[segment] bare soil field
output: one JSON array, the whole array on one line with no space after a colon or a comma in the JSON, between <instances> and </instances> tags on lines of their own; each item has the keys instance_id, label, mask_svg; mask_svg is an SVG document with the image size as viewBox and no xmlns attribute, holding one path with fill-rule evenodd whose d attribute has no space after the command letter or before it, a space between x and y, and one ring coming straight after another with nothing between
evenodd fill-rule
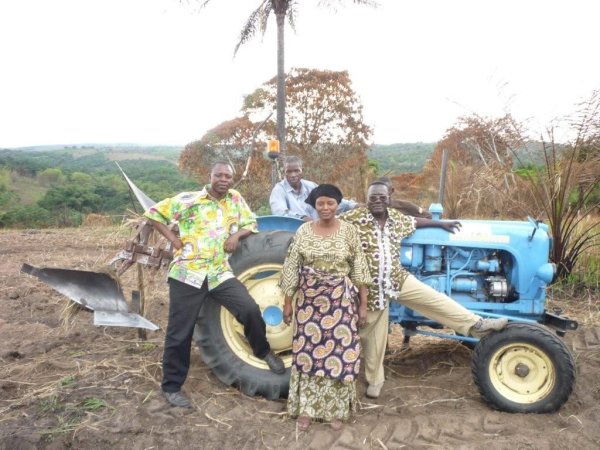
<instances>
[{"instance_id":1,"label":"bare soil field","mask_svg":"<svg viewBox=\"0 0 600 450\"><path fill-rule=\"evenodd\" d=\"M148 332L147 341L140 340L136 329L95 327L90 312L67 307L71 302L36 279L20 273L21 265L103 271L128 233L117 228L0 231L0 449L210 449L484 449L600 449L600 329L598 296L586 294L575 304L554 298L552 306L563 307L570 316L580 320L580 329L565 338L577 362L577 384L568 402L557 413L544 415L510 414L491 410L479 395L470 374L471 351L460 344L427 338L412 338L409 350L401 350L402 329L394 327L386 360L386 383L379 400L366 399L364 378L358 382L361 405L351 422L335 433L325 424L313 424L307 432L298 432L294 422L285 415L285 402L248 397L216 380L193 349L191 372L184 388L196 406L191 411L168 407L160 394L161 360L164 331ZM144 270L147 283L147 318L162 327L166 326L167 304L165 274ZM132 269L123 276L126 298L136 286L136 269Z\"/></svg>"}]
</instances>

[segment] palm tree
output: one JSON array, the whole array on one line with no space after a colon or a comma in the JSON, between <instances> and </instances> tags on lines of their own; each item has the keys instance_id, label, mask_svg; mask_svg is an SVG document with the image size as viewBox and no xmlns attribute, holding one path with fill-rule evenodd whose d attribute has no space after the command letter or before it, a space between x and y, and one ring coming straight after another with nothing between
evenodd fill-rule
<instances>
[{"instance_id":1,"label":"palm tree","mask_svg":"<svg viewBox=\"0 0 600 450\"><path fill-rule=\"evenodd\" d=\"M251 13L241 31L239 41L235 47L234 54L236 54L240 47L256 35L258 30L262 36L266 31L268 19L274 13L277 25L277 100L276 104L277 116L277 137L281 146L281 153L285 154L285 108L286 104L285 81L284 58L284 35L285 21L286 15L291 29L295 30L295 23L296 9L301 0L260 0L259 6ZM376 0L350 0L355 4L361 4L373 6L377 6ZM318 0L318 4L324 6L331 5L334 3L341 3L345 0ZM212 0L205 0L202 5L203 7Z\"/></svg>"}]
</instances>

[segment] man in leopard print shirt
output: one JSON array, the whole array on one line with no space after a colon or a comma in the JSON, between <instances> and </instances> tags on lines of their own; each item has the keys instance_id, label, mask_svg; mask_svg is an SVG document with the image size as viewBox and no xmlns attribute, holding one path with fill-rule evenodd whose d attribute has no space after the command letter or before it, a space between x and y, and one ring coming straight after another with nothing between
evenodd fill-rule
<instances>
[{"instance_id":1,"label":"man in leopard print shirt","mask_svg":"<svg viewBox=\"0 0 600 450\"><path fill-rule=\"evenodd\" d=\"M401 240L414 232L416 228L427 227L439 227L451 233L460 228L459 221L440 221L408 216L390 207L390 197L388 187L384 182L376 181L370 185L368 190L367 207L360 207L344 214L340 218L357 226L372 280L368 293L368 302L367 325L361 329L360 333L364 357L366 378L368 383L367 396L371 398L379 397L384 381L384 373L383 362L387 339L389 321L389 311L388 304L390 300L396 301L445 326L463 335L481 336L489 332L503 329L507 323L506 319L484 319L471 312L455 301L420 281L402 267L400 260Z\"/></svg>"}]
</instances>

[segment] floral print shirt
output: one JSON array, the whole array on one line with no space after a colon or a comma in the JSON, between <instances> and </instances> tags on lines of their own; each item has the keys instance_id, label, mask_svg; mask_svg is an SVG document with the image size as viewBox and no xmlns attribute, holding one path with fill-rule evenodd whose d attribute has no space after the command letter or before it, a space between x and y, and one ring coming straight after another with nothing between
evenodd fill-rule
<instances>
[{"instance_id":1,"label":"floral print shirt","mask_svg":"<svg viewBox=\"0 0 600 450\"><path fill-rule=\"evenodd\" d=\"M340 228L330 236L324 238L314 233L311 222L301 224L294 237L293 241L288 249L288 253L284 263L279 283L280 288L285 295L293 296L299 288L300 274L302 267L306 266L341 277L348 276L355 286L359 287L370 282L370 275L366 260L360 245L360 241L356 228L344 222L340 223Z\"/></svg>"},{"instance_id":2,"label":"floral print shirt","mask_svg":"<svg viewBox=\"0 0 600 450\"><path fill-rule=\"evenodd\" d=\"M414 232L416 228L415 218L403 214L396 210L388 208L388 218L383 229L366 207L361 207L341 215L339 218L355 225L358 229L362 247L367 260L372 281L368 291L368 309L373 311L386 309L389 299L397 300L404 281L409 274L401 265L400 256L401 240Z\"/></svg>"},{"instance_id":3,"label":"floral print shirt","mask_svg":"<svg viewBox=\"0 0 600 450\"><path fill-rule=\"evenodd\" d=\"M150 208L144 213L145 217L167 225L174 223L178 223L180 238L183 244L182 249L176 251L167 276L200 289L206 278L210 291L226 280L235 277L228 261L229 255L223 247L227 238L241 229L247 229L254 233L258 232L256 218L239 192L232 189L220 200L213 198L208 192L209 184L201 191L181 193L174 197L163 200Z\"/></svg>"}]
</instances>

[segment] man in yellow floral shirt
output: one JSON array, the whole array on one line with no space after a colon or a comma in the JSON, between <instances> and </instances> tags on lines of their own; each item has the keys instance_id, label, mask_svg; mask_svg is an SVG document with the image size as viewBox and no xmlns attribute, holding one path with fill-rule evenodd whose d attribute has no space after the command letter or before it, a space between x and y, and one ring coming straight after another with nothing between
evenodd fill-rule
<instances>
[{"instance_id":1,"label":"man in yellow floral shirt","mask_svg":"<svg viewBox=\"0 0 600 450\"><path fill-rule=\"evenodd\" d=\"M258 306L245 287L234 275L228 261L230 255L237 248L239 240L257 232L256 218L239 192L230 188L233 180L233 170L229 162L218 162L212 167L209 185L199 192L185 192L157 203L144 214L161 234L171 241L176 251L168 275L170 297L169 316L164 345L162 390L170 405L181 407L191 407L191 403L180 390L189 370L192 335L198 314L204 301L216 301L230 311L244 325L244 333L256 357L264 359L273 372L280 374L285 371L283 363L271 350L266 338L266 326ZM179 237L167 225L177 223L179 230Z\"/></svg>"},{"instance_id":2,"label":"man in yellow floral shirt","mask_svg":"<svg viewBox=\"0 0 600 450\"><path fill-rule=\"evenodd\" d=\"M362 349L365 365L365 376L368 383L367 397L378 398L384 383L384 370L383 363L387 339L389 319L389 301L394 300L449 328L462 334L480 337L484 334L504 328L508 322L505 318L493 319L484 319L474 314L452 299L422 282L403 268L400 262L400 251L402 239L412 234L416 228L427 227L439 227L447 231L452 232L461 225L456 221L441 221L408 216L390 207L390 192L385 182L375 181L369 186L367 197L367 208L362 207L343 214L340 218L355 225L358 229L363 250L367 260L372 281L368 291L367 314L367 325L360 330Z\"/></svg>"}]
</instances>

